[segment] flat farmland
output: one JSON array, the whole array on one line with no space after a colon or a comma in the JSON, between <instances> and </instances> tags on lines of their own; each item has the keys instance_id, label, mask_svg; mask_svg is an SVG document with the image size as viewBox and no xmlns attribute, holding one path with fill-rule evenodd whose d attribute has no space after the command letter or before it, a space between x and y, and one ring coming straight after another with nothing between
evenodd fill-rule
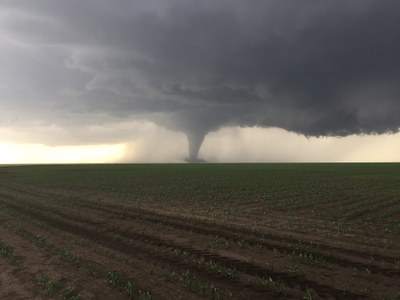
<instances>
[{"instance_id":1,"label":"flat farmland","mask_svg":"<svg viewBox=\"0 0 400 300\"><path fill-rule=\"evenodd\" d=\"M138 164L134 165L82 165L0 166L0 299L400 299L400 164Z\"/></svg>"}]
</instances>

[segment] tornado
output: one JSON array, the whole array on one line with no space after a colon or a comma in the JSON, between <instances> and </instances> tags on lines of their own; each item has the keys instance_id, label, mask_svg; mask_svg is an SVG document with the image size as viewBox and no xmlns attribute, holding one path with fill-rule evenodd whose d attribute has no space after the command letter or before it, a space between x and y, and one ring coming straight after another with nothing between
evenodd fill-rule
<instances>
[{"instance_id":1,"label":"tornado","mask_svg":"<svg viewBox=\"0 0 400 300\"><path fill-rule=\"evenodd\" d=\"M204 131L192 131L186 133L186 137L188 142L188 149L189 155L186 160L186 161L191 163L196 162L206 162L202 159L199 159L198 155L206 134Z\"/></svg>"}]
</instances>

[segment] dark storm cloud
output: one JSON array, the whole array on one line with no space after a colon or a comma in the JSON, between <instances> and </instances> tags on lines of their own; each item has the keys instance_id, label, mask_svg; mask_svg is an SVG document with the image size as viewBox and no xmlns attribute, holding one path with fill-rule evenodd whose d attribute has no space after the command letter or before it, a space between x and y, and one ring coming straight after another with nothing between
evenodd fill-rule
<instances>
[{"instance_id":1,"label":"dark storm cloud","mask_svg":"<svg viewBox=\"0 0 400 300\"><path fill-rule=\"evenodd\" d=\"M8 63L8 67L15 76L7 79L8 86L22 84L29 88L30 97L15 95L16 101L25 107L36 107L41 101L64 112L79 114L107 114L117 119L141 116L173 129L185 132L192 143L191 157L195 159L204 134L225 125L247 125L274 126L307 135L346 135L350 134L394 132L399 129L400 123L400 2L396 0L321 1L317 0L213 1L209 0L109 1L2 1L3 13L2 27L8 42L0 48L1 54L18 60L25 59L30 61L22 64ZM33 68L38 76L31 74Z\"/></svg>"}]
</instances>

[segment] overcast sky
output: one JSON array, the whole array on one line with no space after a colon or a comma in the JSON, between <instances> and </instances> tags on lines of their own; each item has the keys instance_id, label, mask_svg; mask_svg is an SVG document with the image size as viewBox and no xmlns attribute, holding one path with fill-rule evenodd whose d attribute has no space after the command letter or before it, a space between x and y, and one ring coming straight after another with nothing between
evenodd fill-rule
<instances>
[{"instance_id":1,"label":"overcast sky","mask_svg":"<svg viewBox=\"0 0 400 300\"><path fill-rule=\"evenodd\" d=\"M0 162L123 161L177 162L198 157L212 161L399 161L400 93L400 1L396 0L217 0L34 0L0 0L0 150L2 154Z\"/></svg>"}]
</instances>

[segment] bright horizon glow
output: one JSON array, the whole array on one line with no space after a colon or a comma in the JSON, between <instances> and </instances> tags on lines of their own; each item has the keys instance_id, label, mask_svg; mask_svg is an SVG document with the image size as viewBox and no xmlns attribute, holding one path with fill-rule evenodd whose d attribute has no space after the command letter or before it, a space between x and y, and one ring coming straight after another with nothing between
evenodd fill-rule
<instances>
[{"instance_id":1,"label":"bright horizon glow","mask_svg":"<svg viewBox=\"0 0 400 300\"><path fill-rule=\"evenodd\" d=\"M125 144L105 145L88 145L66 146L49 146L41 144L26 144L4 143L0 143L0 164L29 164L80 163L110 163L117 162L124 153L125 151Z\"/></svg>"},{"instance_id":2,"label":"bright horizon glow","mask_svg":"<svg viewBox=\"0 0 400 300\"><path fill-rule=\"evenodd\" d=\"M345 137L307 137L277 128L243 127L226 127L207 135L200 150L199 157L213 163L238 162L400 162L400 133L394 134L370 135L352 135ZM141 133L130 141L110 144L63 146L50 146L42 144L22 144L0 141L0 164L41 164L64 163L175 163L184 162L188 155L187 150L187 140L182 133L167 130L152 123L144 122L128 128L134 131L134 127Z\"/></svg>"}]
</instances>

